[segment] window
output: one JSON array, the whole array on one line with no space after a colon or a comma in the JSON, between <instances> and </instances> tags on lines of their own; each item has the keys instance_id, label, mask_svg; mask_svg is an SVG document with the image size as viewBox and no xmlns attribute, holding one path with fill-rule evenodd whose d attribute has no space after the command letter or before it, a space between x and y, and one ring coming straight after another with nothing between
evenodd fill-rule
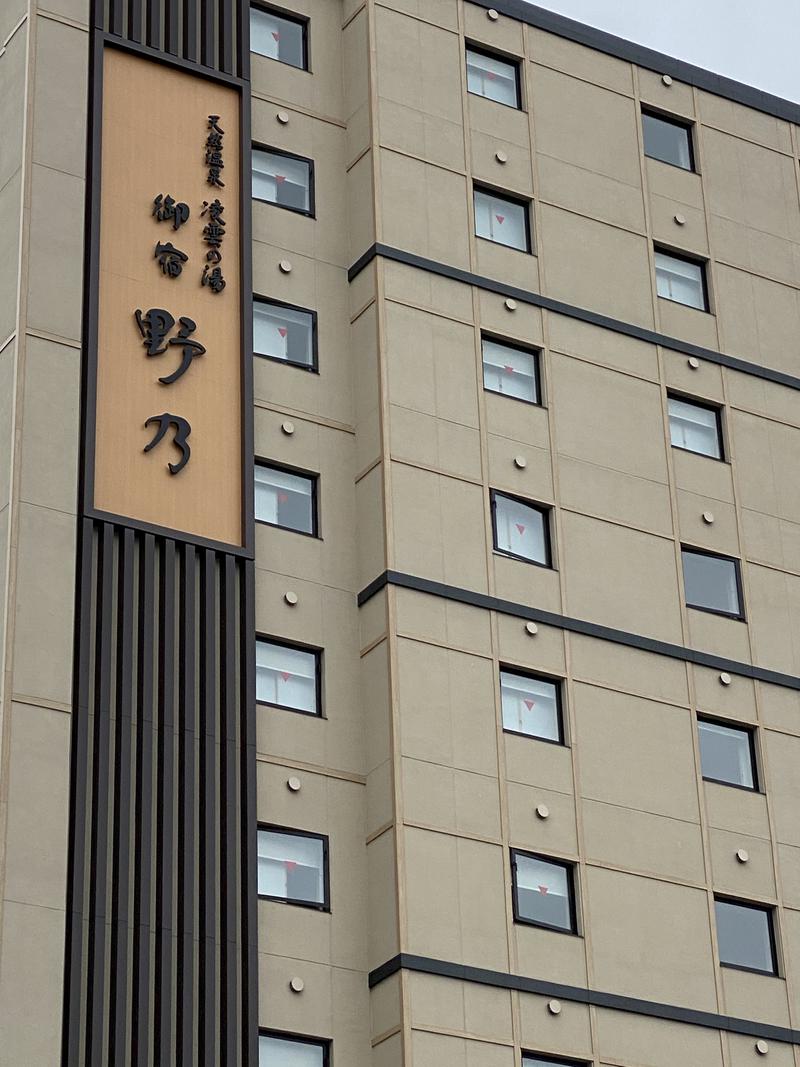
<instances>
[{"instance_id":1,"label":"window","mask_svg":"<svg viewBox=\"0 0 800 1067\"><path fill-rule=\"evenodd\" d=\"M511 854L513 882L514 920L570 932L576 932L576 922L572 865L512 849Z\"/></svg>"},{"instance_id":2,"label":"window","mask_svg":"<svg viewBox=\"0 0 800 1067\"><path fill-rule=\"evenodd\" d=\"M745 728L729 726L716 721L698 719L698 727L702 776L706 780L733 785L752 790L757 788L754 736L752 731Z\"/></svg>"},{"instance_id":3,"label":"window","mask_svg":"<svg viewBox=\"0 0 800 1067\"><path fill-rule=\"evenodd\" d=\"M504 730L562 744L560 696L560 684L554 681L501 669L500 674L502 715Z\"/></svg>"},{"instance_id":4,"label":"window","mask_svg":"<svg viewBox=\"0 0 800 1067\"><path fill-rule=\"evenodd\" d=\"M642 117L644 152L646 156L690 171L694 170L691 126L683 122L644 111Z\"/></svg>"},{"instance_id":5,"label":"window","mask_svg":"<svg viewBox=\"0 0 800 1067\"><path fill-rule=\"evenodd\" d=\"M293 364L311 370L316 370L316 318L313 312L268 301L254 297L253 310L253 350L256 355Z\"/></svg>"},{"instance_id":6,"label":"window","mask_svg":"<svg viewBox=\"0 0 800 1067\"><path fill-rule=\"evenodd\" d=\"M316 478L256 463L255 470L255 517L256 521L295 531L317 536L316 507Z\"/></svg>"},{"instance_id":7,"label":"window","mask_svg":"<svg viewBox=\"0 0 800 1067\"><path fill-rule=\"evenodd\" d=\"M307 714L320 715L319 680L320 653L275 642L262 638L256 638L256 698L258 702Z\"/></svg>"},{"instance_id":8,"label":"window","mask_svg":"<svg viewBox=\"0 0 800 1067\"><path fill-rule=\"evenodd\" d=\"M474 188L475 231L477 236L521 251L530 252L529 211L527 202L498 195L491 191Z\"/></svg>"},{"instance_id":9,"label":"window","mask_svg":"<svg viewBox=\"0 0 800 1067\"><path fill-rule=\"evenodd\" d=\"M656 250L655 257L657 295L665 299L704 311L708 311L708 304L705 265L698 261Z\"/></svg>"},{"instance_id":10,"label":"window","mask_svg":"<svg viewBox=\"0 0 800 1067\"><path fill-rule=\"evenodd\" d=\"M323 910L329 910L328 874L327 869L327 837L302 832L271 828L258 828L258 895L295 904L313 905Z\"/></svg>"},{"instance_id":11,"label":"window","mask_svg":"<svg viewBox=\"0 0 800 1067\"><path fill-rule=\"evenodd\" d=\"M711 612L742 619L739 565L736 560L690 549L682 548L682 559L686 602L688 606Z\"/></svg>"},{"instance_id":12,"label":"window","mask_svg":"<svg viewBox=\"0 0 800 1067\"><path fill-rule=\"evenodd\" d=\"M501 59L496 56L469 46L466 51L467 87L469 92L515 108L520 108L520 92L519 65L515 62Z\"/></svg>"},{"instance_id":13,"label":"window","mask_svg":"<svg viewBox=\"0 0 800 1067\"><path fill-rule=\"evenodd\" d=\"M542 1056L535 1054L527 1053L523 1053L522 1062L522 1067L586 1067L585 1063L579 1063L576 1061L560 1059L554 1059L548 1056Z\"/></svg>"},{"instance_id":14,"label":"window","mask_svg":"<svg viewBox=\"0 0 800 1067\"><path fill-rule=\"evenodd\" d=\"M250 11L250 51L300 69L308 69L307 42L307 22L301 19L291 18L260 6L251 6Z\"/></svg>"},{"instance_id":15,"label":"window","mask_svg":"<svg viewBox=\"0 0 800 1067\"><path fill-rule=\"evenodd\" d=\"M258 1067L328 1067L329 1059L329 1042L285 1034L261 1032L259 1036L259 1054Z\"/></svg>"},{"instance_id":16,"label":"window","mask_svg":"<svg viewBox=\"0 0 800 1067\"><path fill-rule=\"evenodd\" d=\"M314 215L313 195L313 164L310 160L280 152L264 149L254 146L252 153L252 195L254 199L272 203L287 209L308 215Z\"/></svg>"},{"instance_id":17,"label":"window","mask_svg":"<svg viewBox=\"0 0 800 1067\"><path fill-rule=\"evenodd\" d=\"M551 559L547 510L492 490L491 495L494 547L498 552L547 567L551 567Z\"/></svg>"},{"instance_id":18,"label":"window","mask_svg":"<svg viewBox=\"0 0 800 1067\"><path fill-rule=\"evenodd\" d=\"M718 944L721 963L728 966L770 974L777 974L777 958L772 909L768 907L716 898L715 905Z\"/></svg>"},{"instance_id":19,"label":"window","mask_svg":"<svg viewBox=\"0 0 800 1067\"><path fill-rule=\"evenodd\" d=\"M718 409L671 395L668 399L668 408L671 444L675 447L717 459L723 459L721 423L720 414Z\"/></svg>"},{"instance_id":20,"label":"window","mask_svg":"<svg viewBox=\"0 0 800 1067\"><path fill-rule=\"evenodd\" d=\"M486 390L498 393L535 404L541 403L539 381L538 352L482 336L482 349L484 386Z\"/></svg>"}]
</instances>

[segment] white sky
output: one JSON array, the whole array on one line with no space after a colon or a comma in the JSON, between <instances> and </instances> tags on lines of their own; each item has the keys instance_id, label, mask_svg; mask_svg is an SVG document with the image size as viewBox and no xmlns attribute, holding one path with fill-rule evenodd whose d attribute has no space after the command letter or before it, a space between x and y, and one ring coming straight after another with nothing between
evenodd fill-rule
<instances>
[{"instance_id":1,"label":"white sky","mask_svg":"<svg viewBox=\"0 0 800 1067\"><path fill-rule=\"evenodd\" d=\"M800 63L797 56L800 39L800 0L638 0L537 0L540 6L697 65L800 103Z\"/></svg>"}]
</instances>

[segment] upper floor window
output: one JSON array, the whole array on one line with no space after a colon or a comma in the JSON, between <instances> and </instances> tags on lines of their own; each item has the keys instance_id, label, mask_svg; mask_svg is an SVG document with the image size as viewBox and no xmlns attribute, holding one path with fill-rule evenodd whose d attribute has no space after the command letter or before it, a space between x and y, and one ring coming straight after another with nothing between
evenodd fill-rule
<instances>
[{"instance_id":1,"label":"upper floor window","mask_svg":"<svg viewBox=\"0 0 800 1067\"><path fill-rule=\"evenodd\" d=\"M320 652L315 650L309 650L257 637L256 644L256 699L260 703L312 715L320 715L319 682Z\"/></svg>"},{"instance_id":2,"label":"upper floor window","mask_svg":"<svg viewBox=\"0 0 800 1067\"><path fill-rule=\"evenodd\" d=\"M520 108L521 93L520 87L519 64L502 58L469 45L466 50L467 88L469 92L515 108Z\"/></svg>"},{"instance_id":3,"label":"upper floor window","mask_svg":"<svg viewBox=\"0 0 800 1067\"><path fill-rule=\"evenodd\" d=\"M316 370L317 364L316 341L316 318L313 312L253 297L253 350L255 355L288 363L311 370Z\"/></svg>"},{"instance_id":4,"label":"upper floor window","mask_svg":"<svg viewBox=\"0 0 800 1067\"><path fill-rule=\"evenodd\" d=\"M657 295L662 298L704 311L709 309L705 268L705 264L696 260L657 250L655 252L655 260Z\"/></svg>"},{"instance_id":5,"label":"upper floor window","mask_svg":"<svg viewBox=\"0 0 800 1067\"><path fill-rule=\"evenodd\" d=\"M738 901L715 898L716 923L720 962L728 966L769 974L777 974L777 957L772 908Z\"/></svg>"},{"instance_id":6,"label":"upper floor window","mask_svg":"<svg viewBox=\"0 0 800 1067\"><path fill-rule=\"evenodd\" d=\"M513 849L511 854L513 885L514 920L574 933L577 929L573 879L573 865Z\"/></svg>"},{"instance_id":7,"label":"upper floor window","mask_svg":"<svg viewBox=\"0 0 800 1067\"><path fill-rule=\"evenodd\" d=\"M560 684L552 680L501 669L500 676L503 730L562 744L562 720L560 702Z\"/></svg>"},{"instance_id":8,"label":"upper floor window","mask_svg":"<svg viewBox=\"0 0 800 1067\"><path fill-rule=\"evenodd\" d=\"M286 209L313 216L314 212L313 181L313 164L311 160L286 153L254 146L252 152L252 195L254 199L278 205Z\"/></svg>"},{"instance_id":9,"label":"upper floor window","mask_svg":"<svg viewBox=\"0 0 800 1067\"><path fill-rule=\"evenodd\" d=\"M313 905L323 910L329 910L328 865L327 837L299 831L274 828L258 828L258 895L295 904Z\"/></svg>"},{"instance_id":10,"label":"upper floor window","mask_svg":"<svg viewBox=\"0 0 800 1067\"><path fill-rule=\"evenodd\" d=\"M719 409L680 397L670 396L668 400L668 409L671 444L675 447L717 459L723 459L721 423Z\"/></svg>"},{"instance_id":11,"label":"upper floor window","mask_svg":"<svg viewBox=\"0 0 800 1067\"><path fill-rule=\"evenodd\" d=\"M522 1062L522 1067L586 1067L585 1063L571 1060L555 1059L530 1053L523 1053Z\"/></svg>"},{"instance_id":12,"label":"upper floor window","mask_svg":"<svg viewBox=\"0 0 800 1067\"><path fill-rule=\"evenodd\" d=\"M253 5L250 9L250 51L300 69L308 69L307 20L286 15L269 8Z\"/></svg>"},{"instance_id":13,"label":"upper floor window","mask_svg":"<svg viewBox=\"0 0 800 1067\"><path fill-rule=\"evenodd\" d=\"M491 490L491 496L494 548L502 553L547 567L551 566L551 559L548 514L547 510L510 496Z\"/></svg>"},{"instance_id":14,"label":"upper floor window","mask_svg":"<svg viewBox=\"0 0 800 1067\"><path fill-rule=\"evenodd\" d=\"M316 477L285 471L279 468L257 463L255 467L255 517L256 521L315 536L317 535L316 500Z\"/></svg>"},{"instance_id":15,"label":"upper floor window","mask_svg":"<svg viewBox=\"0 0 800 1067\"><path fill-rule=\"evenodd\" d=\"M752 730L705 719L698 719L698 728L702 776L707 780L753 790L757 788L754 736Z\"/></svg>"},{"instance_id":16,"label":"upper floor window","mask_svg":"<svg viewBox=\"0 0 800 1067\"><path fill-rule=\"evenodd\" d=\"M646 156L690 171L694 170L694 163L692 142L691 125L644 110L642 116L644 151Z\"/></svg>"},{"instance_id":17,"label":"upper floor window","mask_svg":"<svg viewBox=\"0 0 800 1067\"><path fill-rule=\"evenodd\" d=\"M330 1042L306 1037L273 1032L263 1032L259 1033L259 1052L258 1067L328 1067Z\"/></svg>"},{"instance_id":18,"label":"upper floor window","mask_svg":"<svg viewBox=\"0 0 800 1067\"><path fill-rule=\"evenodd\" d=\"M475 230L477 236L511 248L527 252L531 251L529 212L529 202L496 193L492 191L475 187L474 192Z\"/></svg>"},{"instance_id":19,"label":"upper floor window","mask_svg":"<svg viewBox=\"0 0 800 1067\"><path fill-rule=\"evenodd\" d=\"M482 353L484 388L489 391L529 402L535 404L541 404L539 380L539 356L538 352L500 341L490 337L482 336Z\"/></svg>"},{"instance_id":20,"label":"upper floor window","mask_svg":"<svg viewBox=\"0 0 800 1067\"><path fill-rule=\"evenodd\" d=\"M688 606L718 614L739 618L743 618L741 588L738 560L692 549L682 548L682 562L686 602Z\"/></svg>"}]
</instances>

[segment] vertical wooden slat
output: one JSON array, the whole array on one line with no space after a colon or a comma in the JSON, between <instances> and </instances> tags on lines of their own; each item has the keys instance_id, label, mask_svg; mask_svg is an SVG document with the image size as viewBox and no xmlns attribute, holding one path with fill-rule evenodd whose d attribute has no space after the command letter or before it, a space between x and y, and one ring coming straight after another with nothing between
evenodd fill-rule
<instances>
[{"instance_id":1,"label":"vertical wooden slat","mask_svg":"<svg viewBox=\"0 0 800 1067\"><path fill-rule=\"evenodd\" d=\"M165 0L166 8L164 36L164 51L172 55L180 55L181 51L180 20L180 8L181 0Z\"/></svg>"},{"instance_id":2,"label":"vertical wooden slat","mask_svg":"<svg viewBox=\"0 0 800 1067\"><path fill-rule=\"evenodd\" d=\"M234 61L234 25L232 0L218 0L217 14L218 62L219 69L227 73L233 73Z\"/></svg>"},{"instance_id":3,"label":"vertical wooden slat","mask_svg":"<svg viewBox=\"0 0 800 1067\"><path fill-rule=\"evenodd\" d=\"M197 57L198 10L198 0L183 0L183 58L191 62L195 62Z\"/></svg>"},{"instance_id":4,"label":"vertical wooden slat","mask_svg":"<svg viewBox=\"0 0 800 1067\"><path fill-rule=\"evenodd\" d=\"M203 65L214 68L216 63L215 52L215 37L214 0L199 0L200 6L200 31L201 35L200 50L200 61Z\"/></svg>"},{"instance_id":5,"label":"vertical wooden slat","mask_svg":"<svg viewBox=\"0 0 800 1067\"><path fill-rule=\"evenodd\" d=\"M142 0L128 0L128 29L127 34L129 39L136 43L142 43L143 39L143 17Z\"/></svg>"}]
</instances>

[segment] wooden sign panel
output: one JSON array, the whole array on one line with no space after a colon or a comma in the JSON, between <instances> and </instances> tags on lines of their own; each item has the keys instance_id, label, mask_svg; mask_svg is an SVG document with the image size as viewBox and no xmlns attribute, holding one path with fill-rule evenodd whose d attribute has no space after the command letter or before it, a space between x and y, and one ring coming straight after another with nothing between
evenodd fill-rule
<instances>
[{"instance_id":1,"label":"wooden sign panel","mask_svg":"<svg viewBox=\"0 0 800 1067\"><path fill-rule=\"evenodd\" d=\"M105 48L103 66L102 141L94 451L93 510L233 546L243 546L241 210L240 96L233 87L114 48Z\"/></svg>"}]
</instances>

